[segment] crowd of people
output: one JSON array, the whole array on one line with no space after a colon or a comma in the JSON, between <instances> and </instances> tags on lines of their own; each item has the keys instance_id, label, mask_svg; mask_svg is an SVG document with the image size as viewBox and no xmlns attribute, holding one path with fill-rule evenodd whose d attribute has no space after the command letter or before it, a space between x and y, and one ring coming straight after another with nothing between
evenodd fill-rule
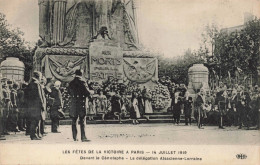
<instances>
[{"instance_id":1,"label":"crowd of people","mask_svg":"<svg viewBox=\"0 0 260 165\"><path fill-rule=\"evenodd\" d=\"M5 139L4 136L14 132L26 131L25 134L30 136L31 140L40 140L47 134L45 130L45 120L48 116L52 121L51 128L51 133L59 133L59 124L60 120L65 118L66 108L69 112L69 115L72 120L72 129L73 139L77 142L77 129L76 124L79 119L82 141L88 141L85 135L85 127L86 117L90 120L95 120L94 117L100 116L102 120L111 119L117 119L119 123L122 123L122 118L131 118L133 124L138 124L140 118L145 118L149 121L149 116L154 113L156 107L153 101L153 96L161 90L152 91L144 86L142 88L137 84L133 83L125 85L114 79L109 80L101 84L85 80L82 76L82 70L77 70L73 81L63 84L57 80L49 81L39 72L34 72L30 83L19 83L7 81L2 81L1 88L1 102L0 125L1 139ZM173 122L176 126L180 124L181 115L184 115L185 121L185 125L191 125L193 115L197 123L198 127L202 129L204 125L217 124L223 129L226 126L236 126L240 129L244 126L247 130L251 127L259 128L259 115L260 97L258 85L245 88L244 86L236 84L231 87L227 87L223 82L214 90L201 88L199 92L195 95L190 94L184 84L176 84L167 79L159 80L159 88L164 85L168 89L168 93L163 90L162 95L172 100L167 111L173 113Z\"/></svg>"}]
</instances>

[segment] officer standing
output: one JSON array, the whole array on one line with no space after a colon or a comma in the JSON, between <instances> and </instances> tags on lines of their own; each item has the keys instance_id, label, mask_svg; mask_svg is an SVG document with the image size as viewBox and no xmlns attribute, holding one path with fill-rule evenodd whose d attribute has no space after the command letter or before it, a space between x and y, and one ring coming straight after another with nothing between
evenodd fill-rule
<instances>
[{"instance_id":1,"label":"officer standing","mask_svg":"<svg viewBox=\"0 0 260 165\"><path fill-rule=\"evenodd\" d=\"M89 89L87 83L82 79L83 71L81 70L76 70L75 73L75 77L69 84L69 88L68 86L70 97L71 95L70 106L70 113L69 111L70 116L72 119L72 132L74 141L77 141L77 130L76 123L79 117L80 128L81 132L81 140L82 142L86 142L88 141L85 135L85 125L84 125L86 113L85 105L86 97L89 97L90 95Z\"/></svg>"}]
</instances>

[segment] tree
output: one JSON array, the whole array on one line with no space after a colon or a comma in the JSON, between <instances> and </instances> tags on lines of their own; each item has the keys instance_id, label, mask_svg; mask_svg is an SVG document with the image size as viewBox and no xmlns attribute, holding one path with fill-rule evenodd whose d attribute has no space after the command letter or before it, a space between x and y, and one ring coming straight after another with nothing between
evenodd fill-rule
<instances>
[{"instance_id":1,"label":"tree","mask_svg":"<svg viewBox=\"0 0 260 165\"><path fill-rule=\"evenodd\" d=\"M185 51L184 55L179 57L170 59L171 58L166 58L160 57L158 58L159 66L159 75L162 77L169 77L173 82L178 83L188 84L188 69L194 64L199 63L203 63L204 60L203 59L198 52L193 52L189 49Z\"/></svg>"},{"instance_id":2,"label":"tree","mask_svg":"<svg viewBox=\"0 0 260 165\"><path fill-rule=\"evenodd\" d=\"M17 57L22 61L24 62L25 66L25 80L27 81L29 80L30 72L31 68L32 70L32 60L33 50L29 45L29 43L25 42L24 38L23 37L24 33L18 28L12 29L11 25L9 25L6 19L6 16L2 13L0 13L0 56L1 54L0 62L6 57Z\"/></svg>"}]
</instances>

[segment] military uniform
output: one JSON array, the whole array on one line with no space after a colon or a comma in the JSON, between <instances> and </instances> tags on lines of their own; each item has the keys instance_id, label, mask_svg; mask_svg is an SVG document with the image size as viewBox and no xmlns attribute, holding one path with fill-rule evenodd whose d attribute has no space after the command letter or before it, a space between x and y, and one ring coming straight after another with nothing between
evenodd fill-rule
<instances>
[{"instance_id":1,"label":"military uniform","mask_svg":"<svg viewBox=\"0 0 260 165\"><path fill-rule=\"evenodd\" d=\"M86 114L86 110L85 105L86 97L89 97L90 95L88 87L86 82L81 79L83 78L76 76L69 84L68 90L71 97L70 100L70 110L69 114L72 119L72 128L73 138L75 142L77 139L77 131L76 122L79 117L80 123L81 135L81 139L82 141L86 140L85 131L85 127L84 122Z\"/></svg>"}]
</instances>

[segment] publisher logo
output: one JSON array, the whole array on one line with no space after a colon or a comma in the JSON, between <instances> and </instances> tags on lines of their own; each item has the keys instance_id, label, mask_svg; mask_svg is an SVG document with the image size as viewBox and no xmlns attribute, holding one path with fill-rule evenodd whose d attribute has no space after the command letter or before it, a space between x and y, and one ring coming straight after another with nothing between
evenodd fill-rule
<instances>
[{"instance_id":1,"label":"publisher logo","mask_svg":"<svg viewBox=\"0 0 260 165\"><path fill-rule=\"evenodd\" d=\"M237 154L236 157L238 159L246 159L247 157L247 155L245 154L239 153L241 154Z\"/></svg>"}]
</instances>

